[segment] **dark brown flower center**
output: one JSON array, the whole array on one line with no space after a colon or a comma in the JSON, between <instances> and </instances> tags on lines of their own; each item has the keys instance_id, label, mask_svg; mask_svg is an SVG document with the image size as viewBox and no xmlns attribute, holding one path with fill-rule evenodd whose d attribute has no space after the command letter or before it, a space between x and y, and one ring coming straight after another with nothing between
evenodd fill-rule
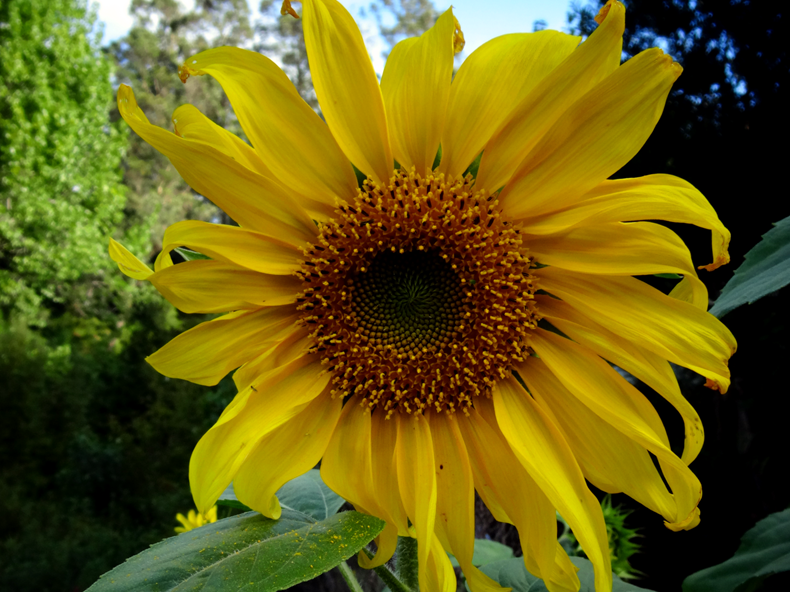
<instances>
[{"instance_id":1,"label":"dark brown flower center","mask_svg":"<svg viewBox=\"0 0 790 592\"><path fill-rule=\"evenodd\" d=\"M539 320L534 301L537 280L528 272L532 262L523 247L519 231L501 213L494 198L472 188L473 178L449 179L437 173L424 178L397 170L386 186L367 181L351 205L342 205L336 218L321 226L319 240L305 250L306 262L300 273L305 289L298 302L304 324L313 329L314 350L333 374L334 394L341 396L358 395L370 405L393 411L413 413L429 407L439 411L467 410L476 396L487 396L495 380L505 377L515 361L523 361L529 350L529 333Z\"/></svg>"}]
</instances>

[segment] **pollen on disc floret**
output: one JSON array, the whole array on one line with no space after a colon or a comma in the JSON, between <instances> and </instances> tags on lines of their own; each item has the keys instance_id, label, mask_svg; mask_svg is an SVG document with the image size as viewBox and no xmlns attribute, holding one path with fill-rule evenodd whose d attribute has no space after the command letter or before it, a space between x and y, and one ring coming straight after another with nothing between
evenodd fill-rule
<instances>
[{"instance_id":1,"label":"pollen on disc floret","mask_svg":"<svg viewBox=\"0 0 790 592\"><path fill-rule=\"evenodd\" d=\"M385 185L366 180L352 203L340 205L333 220L321 225L318 240L305 249L305 263L298 274L305 286L297 302L302 322L312 330L313 352L333 375L333 395L346 397L357 394L367 405L391 412L419 413L430 408L440 412L467 411L476 396L489 396L493 382L506 376L515 362L522 362L529 353L529 337L539 318L534 299L538 281L529 272L533 262L522 242L520 232L501 212L496 199L483 190L474 190L472 175L456 179L438 172L423 177L398 169Z\"/></svg>"}]
</instances>

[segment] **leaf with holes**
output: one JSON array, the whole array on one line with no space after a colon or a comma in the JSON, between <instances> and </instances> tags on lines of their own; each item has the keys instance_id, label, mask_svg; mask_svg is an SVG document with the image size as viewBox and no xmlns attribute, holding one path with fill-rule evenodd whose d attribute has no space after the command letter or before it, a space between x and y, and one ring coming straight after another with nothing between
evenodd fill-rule
<instances>
[{"instance_id":1,"label":"leaf with holes","mask_svg":"<svg viewBox=\"0 0 790 592\"><path fill-rule=\"evenodd\" d=\"M321 521L315 521L300 512L284 509L281 519L274 521L252 512L224 519L181 534L158 543L105 574L90 588L90 592L140 592L144 591L181 592L196 590L203 592L220 592L243 589L252 592L276 592L313 578L333 568L359 551L383 530L384 521L356 512L343 512Z\"/></svg>"}]
</instances>

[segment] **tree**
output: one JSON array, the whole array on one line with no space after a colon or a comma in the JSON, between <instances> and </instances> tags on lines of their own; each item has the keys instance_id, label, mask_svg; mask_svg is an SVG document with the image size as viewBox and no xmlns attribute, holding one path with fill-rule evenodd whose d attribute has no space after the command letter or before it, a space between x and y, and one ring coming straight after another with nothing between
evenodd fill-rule
<instances>
[{"instance_id":1,"label":"tree","mask_svg":"<svg viewBox=\"0 0 790 592\"><path fill-rule=\"evenodd\" d=\"M383 52L383 57L387 57L397 43L405 38L419 36L426 31L431 28L440 14L432 0L377 0L371 3L370 8L377 20L380 34L388 44L388 49ZM390 25L384 21L395 21Z\"/></svg>"},{"instance_id":2,"label":"tree","mask_svg":"<svg viewBox=\"0 0 790 592\"><path fill-rule=\"evenodd\" d=\"M31 324L44 325L48 308L64 305L78 280L86 283L108 270L111 263L106 255L107 240L120 220L125 199L119 169L127 134L109 121L108 110L112 98L111 65L98 49L98 36L92 32L96 14L88 12L84 0L5 0L0 6L0 184L0 311L4 314L22 314Z\"/></svg>"},{"instance_id":3,"label":"tree","mask_svg":"<svg viewBox=\"0 0 790 592\"><path fill-rule=\"evenodd\" d=\"M117 66L117 83L126 83L134 90L138 103L153 124L172 130L171 117L176 108L186 103L192 104L217 124L236 133L241 132L228 100L218 83L206 75L182 85L178 79L178 69L188 57L209 48L225 45L242 46L250 41L252 34L249 18L249 10L245 0L200 0L192 11L185 11L179 0L133 0L130 10L134 17L134 25L125 37L111 44L107 50ZM221 212L187 185L167 159L135 134L131 133L128 152L123 164L123 181L130 191L124 219L127 227L148 225L150 242L146 249L154 253L166 227L180 219L221 220ZM113 116L117 121L121 117L114 107Z\"/></svg>"}]
</instances>

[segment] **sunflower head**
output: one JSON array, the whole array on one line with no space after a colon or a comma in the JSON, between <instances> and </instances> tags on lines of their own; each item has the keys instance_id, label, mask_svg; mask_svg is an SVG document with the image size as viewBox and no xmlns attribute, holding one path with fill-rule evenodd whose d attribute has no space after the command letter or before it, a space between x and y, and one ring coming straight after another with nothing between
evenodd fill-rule
<instances>
[{"instance_id":1,"label":"sunflower head","mask_svg":"<svg viewBox=\"0 0 790 592\"><path fill-rule=\"evenodd\" d=\"M311 331L312 349L332 373L333 395L348 397L358 393L362 402L385 411L388 418L394 411L421 414L430 408L440 413L462 410L467 414L476 396L489 396L496 380L506 379L516 362L524 362L529 352L529 331L537 326L535 299L537 280L530 272L531 260L522 243L519 230L503 214L496 199L484 190L475 189L472 175L455 179L433 172L424 177L398 169L385 185L367 179L351 205L341 205L335 218L321 226L317 242L305 248L305 264L299 274L306 288L297 300L304 325Z\"/></svg>"},{"instance_id":2,"label":"sunflower head","mask_svg":"<svg viewBox=\"0 0 790 592\"><path fill-rule=\"evenodd\" d=\"M684 243L661 220L693 224L712 231L713 269L728 260L729 234L702 193L682 179L663 174L612 179L649 138L681 67L657 48L620 63L626 9L610 0L597 17L598 29L585 40L553 31L501 36L475 49L453 76L453 59L464 38L451 8L420 38L405 39L392 50L379 84L356 23L336 0L304 0L302 15L308 59L323 118L306 105L280 68L261 54L234 48L214 48L185 60L180 78L208 75L220 81L251 145L223 130L188 104L173 114L175 134L150 125L127 86L118 90L119 111L131 128L168 157L190 186L222 208L238 226L185 221L168 228L153 270L113 240L110 252L126 275L151 282L183 312L225 313L182 334L147 359L164 375L214 386L230 371L239 392L193 451L189 478L198 510L208 510L231 481L239 501L273 519L281 514L275 491L320 462L323 481L358 509L386 520L375 558L359 557L363 567L380 566L392 556L399 536L417 538L421 590L449 590L455 586L447 550L457 558L473 592L502 590L473 565L475 490L497 519L517 526L527 568L555 592L580 589L576 569L556 540L556 512L560 512L595 567L596 591L611 590L611 561L606 523L588 483L606 492L623 492L659 515L672 531L693 528L699 521L700 482L689 468L704 442L700 418L681 393L670 362L704 375L710 386L726 393L735 341L727 329L707 312L708 296ZM654 406L611 365L641 380L676 408L686 426L683 453L676 456ZM683 277L668 295L639 278L672 273ZM174 264L169 252L183 246L208 258Z\"/></svg>"}]
</instances>

